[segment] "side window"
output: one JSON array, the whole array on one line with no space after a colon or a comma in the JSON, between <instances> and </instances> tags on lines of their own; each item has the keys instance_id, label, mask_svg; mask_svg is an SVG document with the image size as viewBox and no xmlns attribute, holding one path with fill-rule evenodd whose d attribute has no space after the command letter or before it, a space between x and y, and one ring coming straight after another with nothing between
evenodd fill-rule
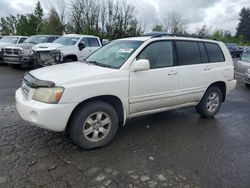
<instances>
[{"instance_id":1,"label":"side window","mask_svg":"<svg viewBox=\"0 0 250 188\"><path fill-rule=\"evenodd\" d=\"M224 56L221 49L218 44L212 43L205 43L206 48L208 53L209 61L209 62L213 63L214 62L224 62L225 60Z\"/></svg>"},{"instance_id":2,"label":"side window","mask_svg":"<svg viewBox=\"0 0 250 188\"><path fill-rule=\"evenodd\" d=\"M87 38L89 43L89 46L92 47L99 47L100 46L97 38Z\"/></svg>"},{"instance_id":3,"label":"side window","mask_svg":"<svg viewBox=\"0 0 250 188\"><path fill-rule=\"evenodd\" d=\"M49 43L51 43L58 38L55 37L49 37L47 41Z\"/></svg>"},{"instance_id":4,"label":"side window","mask_svg":"<svg viewBox=\"0 0 250 188\"><path fill-rule=\"evenodd\" d=\"M187 41L176 41L176 46L177 52L178 62L180 66L185 65L199 64L201 63L200 54L198 43L199 42Z\"/></svg>"},{"instance_id":5,"label":"side window","mask_svg":"<svg viewBox=\"0 0 250 188\"><path fill-rule=\"evenodd\" d=\"M200 55L202 63L208 63L209 61L207 51L204 45L204 43L200 42L199 41Z\"/></svg>"},{"instance_id":6,"label":"side window","mask_svg":"<svg viewBox=\"0 0 250 188\"><path fill-rule=\"evenodd\" d=\"M138 59L145 59L149 60L151 69L158 68L173 66L174 64L173 51L172 42L170 41L157 41L159 42L154 42L150 44L146 47L143 50L139 55L137 58Z\"/></svg>"},{"instance_id":7,"label":"side window","mask_svg":"<svg viewBox=\"0 0 250 188\"><path fill-rule=\"evenodd\" d=\"M85 44L85 47L89 47L89 45L90 47L89 42L87 38L82 38L81 41L82 42Z\"/></svg>"},{"instance_id":8,"label":"side window","mask_svg":"<svg viewBox=\"0 0 250 188\"><path fill-rule=\"evenodd\" d=\"M19 43L23 43L27 38L21 38L19 41Z\"/></svg>"}]
</instances>

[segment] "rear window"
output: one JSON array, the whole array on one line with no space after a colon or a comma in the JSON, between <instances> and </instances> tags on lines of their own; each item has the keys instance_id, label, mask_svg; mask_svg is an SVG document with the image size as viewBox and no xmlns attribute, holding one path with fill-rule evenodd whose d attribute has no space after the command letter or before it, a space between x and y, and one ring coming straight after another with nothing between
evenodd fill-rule
<instances>
[{"instance_id":1,"label":"rear window","mask_svg":"<svg viewBox=\"0 0 250 188\"><path fill-rule=\"evenodd\" d=\"M219 45L214 43L204 43L207 50L208 55L209 59L209 62L213 63L214 62L224 62L225 60L224 56L221 49Z\"/></svg>"},{"instance_id":2,"label":"rear window","mask_svg":"<svg viewBox=\"0 0 250 188\"><path fill-rule=\"evenodd\" d=\"M177 52L178 62L180 66L184 65L199 64L201 63L200 52L198 44L198 42L192 41L176 41L176 46Z\"/></svg>"}]
</instances>

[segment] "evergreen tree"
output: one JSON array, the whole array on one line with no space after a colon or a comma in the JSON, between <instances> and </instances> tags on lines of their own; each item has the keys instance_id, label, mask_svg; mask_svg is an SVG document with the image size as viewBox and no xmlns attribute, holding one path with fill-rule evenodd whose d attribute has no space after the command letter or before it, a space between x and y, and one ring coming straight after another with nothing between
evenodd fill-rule
<instances>
[{"instance_id":1,"label":"evergreen tree","mask_svg":"<svg viewBox=\"0 0 250 188\"><path fill-rule=\"evenodd\" d=\"M239 37L241 36L242 37L244 42L249 42L250 40L250 9L245 7L241 10L240 15L240 19L239 19L240 21L238 25L237 30L236 36Z\"/></svg>"}]
</instances>

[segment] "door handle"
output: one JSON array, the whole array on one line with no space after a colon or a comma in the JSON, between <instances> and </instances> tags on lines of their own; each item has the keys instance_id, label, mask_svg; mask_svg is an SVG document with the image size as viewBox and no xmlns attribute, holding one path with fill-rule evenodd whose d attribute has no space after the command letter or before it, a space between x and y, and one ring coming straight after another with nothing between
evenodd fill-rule
<instances>
[{"instance_id":1,"label":"door handle","mask_svg":"<svg viewBox=\"0 0 250 188\"><path fill-rule=\"evenodd\" d=\"M204 68L204 71L210 71L212 69L210 68L206 67L208 68Z\"/></svg>"},{"instance_id":2,"label":"door handle","mask_svg":"<svg viewBox=\"0 0 250 188\"><path fill-rule=\"evenodd\" d=\"M168 74L169 76L174 75L178 74L176 73L178 72L169 72Z\"/></svg>"}]
</instances>

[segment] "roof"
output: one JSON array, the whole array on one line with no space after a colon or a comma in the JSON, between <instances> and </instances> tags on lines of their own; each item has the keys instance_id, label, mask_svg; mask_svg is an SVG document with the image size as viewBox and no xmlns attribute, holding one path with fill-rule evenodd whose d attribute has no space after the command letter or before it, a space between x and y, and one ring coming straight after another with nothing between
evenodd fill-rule
<instances>
[{"instance_id":1,"label":"roof","mask_svg":"<svg viewBox=\"0 0 250 188\"><path fill-rule=\"evenodd\" d=\"M209 39L201 38L191 37L187 36L189 37L179 36L171 36L165 35L167 36L158 36L160 37L148 36L133 37L118 39L119 40L127 40L140 41L144 42L150 39L155 40L159 39L163 39L176 40L176 39L180 40L184 40L201 41L212 42L216 42L216 43L220 41L218 41Z\"/></svg>"},{"instance_id":2,"label":"roof","mask_svg":"<svg viewBox=\"0 0 250 188\"><path fill-rule=\"evenodd\" d=\"M3 37L28 37L30 36L26 36L14 35L9 35L7 36L0 36Z\"/></svg>"},{"instance_id":3,"label":"roof","mask_svg":"<svg viewBox=\"0 0 250 188\"><path fill-rule=\"evenodd\" d=\"M62 36L67 37L94 37L99 38L96 36L92 35L88 35L74 34L67 34Z\"/></svg>"}]
</instances>

